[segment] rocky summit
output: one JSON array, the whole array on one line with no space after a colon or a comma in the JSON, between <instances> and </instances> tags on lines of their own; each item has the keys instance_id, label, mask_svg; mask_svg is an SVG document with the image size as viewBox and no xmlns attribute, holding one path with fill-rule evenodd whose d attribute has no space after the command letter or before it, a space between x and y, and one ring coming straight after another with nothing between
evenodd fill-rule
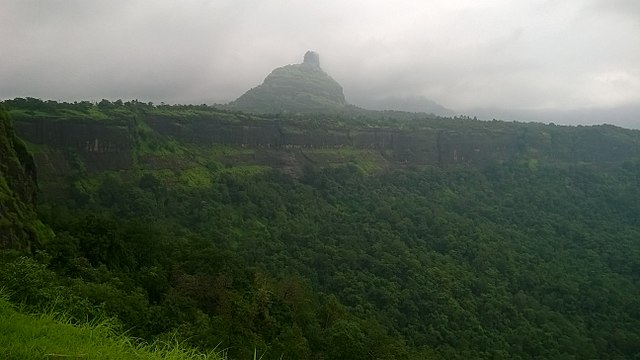
<instances>
[{"instance_id":1,"label":"rocky summit","mask_svg":"<svg viewBox=\"0 0 640 360\"><path fill-rule=\"evenodd\" d=\"M288 65L275 69L267 76L262 84L251 89L228 105L233 109L258 113L307 113L341 111L349 107L344 96L342 86L322 70L318 53L309 50L305 55L302 63Z\"/></svg>"}]
</instances>

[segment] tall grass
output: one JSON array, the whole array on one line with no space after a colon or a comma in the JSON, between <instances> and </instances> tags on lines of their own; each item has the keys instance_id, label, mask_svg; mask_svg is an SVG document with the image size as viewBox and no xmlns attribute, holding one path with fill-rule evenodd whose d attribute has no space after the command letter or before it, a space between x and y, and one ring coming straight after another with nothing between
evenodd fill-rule
<instances>
[{"instance_id":1,"label":"tall grass","mask_svg":"<svg viewBox=\"0 0 640 360\"><path fill-rule=\"evenodd\" d=\"M212 351L208 353L202 353L183 345L177 341L157 342L146 344L116 331L117 327L109 319L90 322L78 325L74 325L69 318L52 312L36 315L23 314L15 308L0 291L0 359L14 360L31 359L72 359L125 360L129 359L210 360L222 360L227 359L223 351Z\"/></svg>"}]
</instances>

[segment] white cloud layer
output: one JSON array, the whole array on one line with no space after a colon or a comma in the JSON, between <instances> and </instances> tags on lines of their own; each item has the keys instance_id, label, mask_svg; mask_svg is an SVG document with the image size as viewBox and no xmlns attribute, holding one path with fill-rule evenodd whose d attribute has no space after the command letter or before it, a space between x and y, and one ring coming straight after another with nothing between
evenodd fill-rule
<instances>
[{"instance_id":1,"label":"white cloud layer","mask_svg":"<svg viewBox=\"0 0 640 360\"><path fill-rule=\"evenodd\" d=\"M322 67L343 85L348 100L357 104L362 99L385 96L424 96L461 111L477 108L560 109L627 106L640 103L640 2L636 0L453 0L345 0L308 1L304 0L157 0L153 1L131 0L94 1L78 0L3 0L0 5L0 98L27 96L62 100L137 99L173 103L209 103L230 101L261 82L274 67L301 61L305 50L312 49L320 53Z\"/></svg>"}]
</instances>

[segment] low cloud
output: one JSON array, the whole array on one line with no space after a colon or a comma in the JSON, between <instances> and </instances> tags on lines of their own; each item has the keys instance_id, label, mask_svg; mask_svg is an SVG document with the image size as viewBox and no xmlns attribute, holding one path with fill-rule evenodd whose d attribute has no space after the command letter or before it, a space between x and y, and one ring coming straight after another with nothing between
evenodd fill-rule
<instances>
[{"instance_id":1,"label":"low cloud","mask_svg":"<svg viewBox=\"0 0 640 360\"><path fill-rule=\"evenodd\" d=\"M335 0L319 2L284 0L254 1L242 0L128 1L118 0L109 2L10 0L0 3L0 33L3 41L0 53L0 97L30 96L63 100L132 98L167 103L218 103L230 101L261 82L273 68L301 61L305 50L312 49L320 53L322 67L344 86L347 100L389 96L424 96L460 111L482 107L537 109L587 108L593 106L613 107L640 103L640 43L635 39L640 32L640 9L637 1L571 0L560 2L533 0L516 2L505 0L484 1L404 0L392 3L380 0L347 2Z\"/></svg>"}]
</instances>

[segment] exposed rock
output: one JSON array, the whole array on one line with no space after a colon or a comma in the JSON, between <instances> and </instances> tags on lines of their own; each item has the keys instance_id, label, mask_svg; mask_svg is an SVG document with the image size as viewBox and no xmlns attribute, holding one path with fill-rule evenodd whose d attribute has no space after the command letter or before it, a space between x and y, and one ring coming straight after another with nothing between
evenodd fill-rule
<instances>
[{"instance_id":1,"label":"exposed rock","mask_svg":"<svg viewBox=\"0 0 640 360\"><path fill-rule=\"evenodd\" d=\"M319 54L313 51L307 51L304 56L304 58L303 63L306 64L318 67L320 67L320 65Z\"/></svg>"},{"instance_id":2,"label":"exposed rock","mask_svg":"<svg viewBox=\"0 0 640 360\"><path fill-rule=\"evenodd\" d=\"M309 50L305 55L303 63L284 66L274 70L267 76L262 84L248 91L229 105L232 109L258 113L307 113L341 111L349 106L345 99L341 85L328 75L320 68L319 55Z\"/></svg>"}]
</instances>

